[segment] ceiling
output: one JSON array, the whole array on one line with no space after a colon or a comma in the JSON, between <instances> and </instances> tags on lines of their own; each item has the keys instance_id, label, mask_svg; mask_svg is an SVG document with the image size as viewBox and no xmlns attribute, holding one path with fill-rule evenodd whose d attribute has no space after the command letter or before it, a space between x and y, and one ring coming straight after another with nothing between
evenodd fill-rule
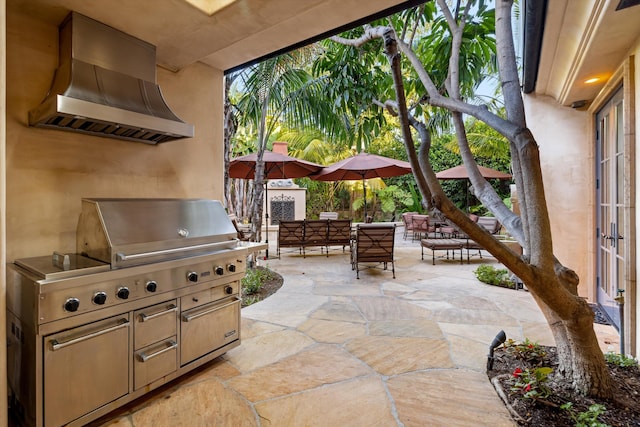
<instances>
[{"instance_id":1,"label":"ceiling","mask_svg":"<svg viewBox=\"0 0 640 427\"><path fill-rule=\"evenodd\" d=\"M57 26L71 10L75 11L157 46L157 65L175 71L198 61L219 69L227 70L325 33L358 20L398 6L407 7L412 1L385 0L237 0L210 15L183 0L7 0L7 9L21 11L47 23Z\"/></svg>"},{"instance_id":2,"label":"ceiling","mask_svg":"<svg viewBox=\"0 0 640 427\"><path fill-rule=\"evenodd\" d=\"M570 105L575 102L584 100L588 103L593 100L626 57L630 55L630 50L640 37L640 5L616 11L620 0L553 0L548 2L537 81L535 92L539 94L550 95L563 105ZM590 78L599 78L594 83L585 83Z\"/></svg>"}]
</instances>

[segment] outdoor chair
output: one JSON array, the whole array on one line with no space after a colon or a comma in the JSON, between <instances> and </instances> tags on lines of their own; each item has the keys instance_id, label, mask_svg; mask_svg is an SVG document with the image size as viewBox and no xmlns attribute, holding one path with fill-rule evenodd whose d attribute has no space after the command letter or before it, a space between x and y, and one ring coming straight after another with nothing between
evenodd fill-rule
<instances>
[{"instance_id":1,"label":"outdoor chair","mask_svg":"<svg viewBox=\"0 0 640 427\"><path fill-rule=\"evenodd\" d=\"M364 268L374 268L382 265L384 270L387 270L388 264L391 262L393 278L395 278L394 251L395 225L364 224L356 227L355 238L352 242L352 253L351 251L352 270L356 270L358 280L359 278L360 263L375 263Z\"/></svg>"},{"instance_id":2,"label":"outdoor chair","mask_svg":"<svg viewBox=\"0 0 640 427\"><path fill-rule=\"evenodd\" d=\"M232 214L227 215L230 219L237 233L237 236L240 241L252 241L254 237L254 234L249 227L242 227L238 224L236 215Z\"/></svg>"},{"instance_id":3,"label":"outdoor chair","mask_svg":"<svg viewBox=\"0 0 640 427\"><path fill-rule=\"evenodd\" d=\"M302 246L303 257L306 256L305 248L309 246L321 246L321 253L326 248L328 257L328 220L305 220L304 231L303 248Z\"/></svg>"},{"instance_id":4,"label":"outdoor chair","mask_svg":"<svg viewBox=\"0 0 640 427\"><path fill-rule=\"evenodd\" d=\"M328 221L328 234L327 238L328 246L337 245L335 246L342 245L343 251L344 252L346 246L350 245L351 241L351 219L337 220L338 219Z\"/></svg>"},{"instance_id":5,"label":"outdoor chair","mask_svg":"<svg viewBox=\"0 0 640 427\"><path fill-rule=\"evenodd\" d=\"M304 221L279 221L277 254L280 256L280 249L283 247L298 247L301 254L304 246Z\"/></svg>"},{"instance_id":6,"label":"outdoor chair","mask_svg":"<svg viewBox=\"0 0 640 427\"><path fill-rule=\"evenodd\" d=\"M457 237L464 242L463 249L465 249L467 253L467 261L469 264L471 256L477 256L482 260L482 251L485 248L465 234L460 232L460 233ZM500 231L502 227L498 219L494 217L483 216L477 217L476 222L490 234L497 235ZM473 255L470 253L475 252Z\"/></svg>"},{"instance_id":7,"label":"outdoor chair","mask_svg":"<svg viewBox=\"0 0 640 427\"><path fill-rule=\"evenodd\" d=\"M422 239L424 234L424 238L428 238L429 232L435 232L435 227L429 225L429 216L427 215L415 214L411 216L412 226L412 230L413 236L412 241Z\"/></svg>"},{"instance_id":8,"label":"outdoor chair","mask_svg":"<svg viewBox=\"0 0 640 427\"><path fill-rule=\"evenodd\" d=\"M402 213L401 218L404 225L404 229L403 238L405 241L409 232L413 232L413 224L411 218L414 215L419 213L417 212L404 212L406 213Z\"/></svg>"},{"instance_id":9,"label":"outdoor chair","mask_svg":"<svg viewBox=\"0 0 640 427\"><path fill-rule=\"evenodd\" d=\"M477 223L486 229L490 234L495 235L499 233L502 227L500 223L497 218L485 216L478 217Z\"/></svg>"}]
</instances>

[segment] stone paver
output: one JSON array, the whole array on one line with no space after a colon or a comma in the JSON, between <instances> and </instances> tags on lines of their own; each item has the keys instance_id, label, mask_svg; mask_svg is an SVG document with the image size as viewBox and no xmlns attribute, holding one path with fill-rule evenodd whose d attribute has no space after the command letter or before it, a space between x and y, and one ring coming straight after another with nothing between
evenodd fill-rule
<instances>
[{"instance_id":1,"label":"stone paver","mask_svg":"<svg viewBox=\"0 0 640 427\"><path fill-rule=\"evenodd\" d=\"M237 391L252 402L256 402L283 396L329 384L335 383L372 374L371 369L347 352L335 346L327 345L321 345L305 350L279 362L246 374L235 377L228 382L228 386Z\"/></svg>"},{"instance_id":2,"label":"stone paver","mask_svg":"<svg viewBox=\"0 0 640 427\"><path fill-rule=\"evenodd\" d=\"M392 378L388 381L388 388L395 401L400 421L407 427L440 426L456 426L465 427L475 425L496 426L514 426L502 403L484 374L464 369L438 370L408 374Z\"/></svg>"},{"instance_id":3,"label":"stone paver","mask_svg":"<svg viewBox=\"0 0 640 427\"><path fill-rule=\"evenodd\" d=\"M339 384L316 388L305 392L288 396L282 398L256 404L256 409L264 427L299 426L312 427L349 426L385 427L398 425L392 411L392 407L380 378L376 376L343 382Z\"/></svg>"}]
</instances>

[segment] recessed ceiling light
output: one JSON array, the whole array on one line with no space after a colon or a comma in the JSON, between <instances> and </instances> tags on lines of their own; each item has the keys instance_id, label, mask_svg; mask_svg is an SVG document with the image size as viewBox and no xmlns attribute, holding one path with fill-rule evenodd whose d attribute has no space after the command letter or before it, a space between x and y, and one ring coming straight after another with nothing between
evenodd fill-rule
<instances>
[{"instance_id":1,"label":"recessed ceiling light","mask_svg":"<svg viewBox=\"0 0 640 427\"><path fill-rule=\"evenodd\" d=\"M228 6L237 0L183 0L185 1L203 12L208 15L211 16L220 10Z\"/></svg>"},{"instance_id":2,"label":"recessed ceiling light","mask_svg":"<svg viewBox=\"0 0 640 427\"><path fill-rule=\"evenodd\" d=\"M598 77L593 77L595 78L591 78L584 81L584 83L589 84L594 83L599 81L601 79Z\"/></svg>"}]
</instances>

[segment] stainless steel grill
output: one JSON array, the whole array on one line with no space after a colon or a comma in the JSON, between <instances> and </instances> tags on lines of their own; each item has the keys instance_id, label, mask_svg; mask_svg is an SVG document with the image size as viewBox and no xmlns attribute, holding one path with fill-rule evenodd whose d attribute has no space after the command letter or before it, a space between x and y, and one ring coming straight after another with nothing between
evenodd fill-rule
<instances>
[{"instance_id":1,"label":"stainless steel grill","mask_svg":"<svg viewBox=\"0 0 640 427\"><path fill-rule=\"evenodd\" d=\"M12 411L28 426L81 426L240 345L240 280L244 275L247 254L252 244L239 243L233 226L221 204L213 200L151 199L83 199L77 232L77 253L45 256L17 260L8 268L9 379Z\"/></svg>"}]
</instances>

